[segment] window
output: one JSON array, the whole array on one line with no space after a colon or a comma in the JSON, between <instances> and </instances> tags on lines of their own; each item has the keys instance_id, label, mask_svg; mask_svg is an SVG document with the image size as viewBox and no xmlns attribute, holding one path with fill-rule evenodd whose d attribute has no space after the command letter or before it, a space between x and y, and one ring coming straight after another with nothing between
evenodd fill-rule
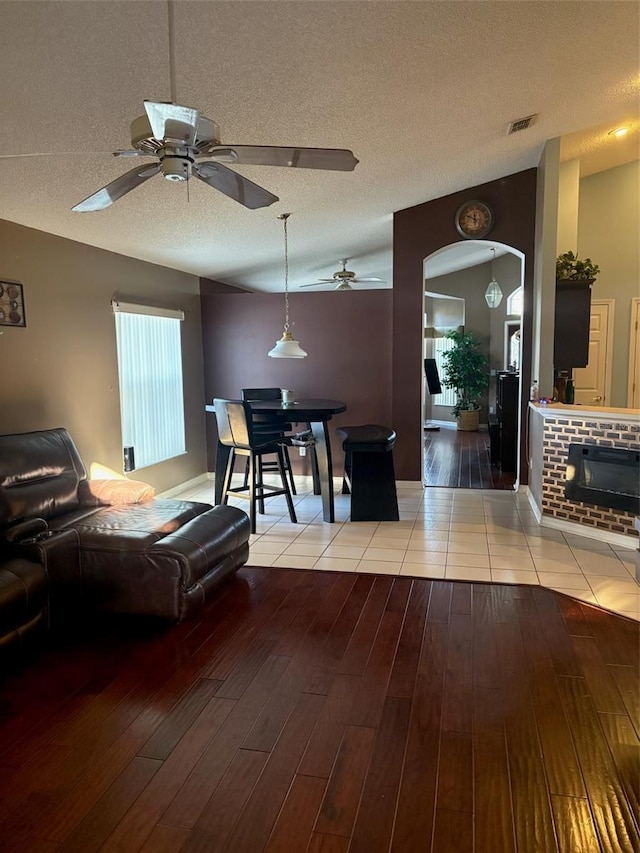
<instances>
[{"instance_id":1,"label":"window","mask_svg":"<svg viewBox=\"0 0 640 853\"><path fill-rule=\"evenodd\" d=\"M523 288L520 286L510 294L507 300L507 315L512 316L522 316L523 298Z\"/></svg>"},{"instance_id":2,"label":"window","mask_svg":"<svg viewBox=\"0 0 640 853\"><path fill-rule=\"evenodd\" d=\"M182 312L114 302L113 309L115 313L123 447L134 447L135 468L151 465L186 452L185 437L180 321L185 317Z\"/></svg>"},{"instance_id":3,"label":"window","mask_svg":"<svg viewBox=\"0 0 640 853\"><path fill-rule=\"evenodd\" d=\"M454 345L451 339L444 337L440 337L433 340L433 353L440 378L442 384L442 377L444 373L443 353L452 349ZM433 402L436 405L449 406L454 406L456 402L456 394L455 389L443 386L442 394L433 395Z\"/></svg>"}]
</instances>

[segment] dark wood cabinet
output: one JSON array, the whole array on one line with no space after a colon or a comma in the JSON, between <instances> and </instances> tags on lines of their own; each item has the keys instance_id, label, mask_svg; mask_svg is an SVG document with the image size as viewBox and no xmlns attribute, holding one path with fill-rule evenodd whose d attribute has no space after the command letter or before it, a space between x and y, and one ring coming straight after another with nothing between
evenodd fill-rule
<instances>
[{"instance_id":1,"label":"dark wood cabinet","mask_svg":"<svg viewBox=\"0 0 640 853\"><path fill-rule=\"evenodd\" d=\"M555 371L587 366L589 357L589 341L591 294L592 280L576 281L557 280L556 285L554 347L554 367Z\"/></svg>"},{"instance_id":2,"label":"dark wood cabinet","mask_svg":"<svg viewBox=\"0 0 640 853\"><path fill-rule=\"evenodd\" d=\"M518 373L512 372L498 372L497 377L497 390L496 411L499 433L499 451L498 455L500 468L504 472L515 472L517 468L518 411L518 404L520 377Z\"/></svg>"}]
</instances>

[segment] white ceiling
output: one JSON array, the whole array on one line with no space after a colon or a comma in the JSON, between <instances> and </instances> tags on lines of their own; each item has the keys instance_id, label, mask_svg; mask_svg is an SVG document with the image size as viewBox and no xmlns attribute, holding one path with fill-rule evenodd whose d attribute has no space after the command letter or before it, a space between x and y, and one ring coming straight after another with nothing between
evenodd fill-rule
<instances>
[{"instance_id":1,"label":"white ceiling","mask_svg":"<svg viewBox=\"0 0 640 853\"><path fill-rule=\"evenodd\" d=\"M351 148L360 162L353 173L243 166L236 169L281 197L273 206L253 212L197 181L175 185L157 176L102 212L77 214L69 208L133 166L111 156L112 150L129 147L129 123L143 112L143 99L169 100L168 4L162 0L79 0L75 2L0 2L0 155L53 153L45 156L0 159L0 218L142 259L257 290L283 290L283 237L277 214L289 210L290 287L331 276L344 256L358 276L392 280L392 212L536 165L546 139L629 122L638 124L638 64L639 4L614 0L562 2L541 0L378 2L305 0L242 2L175 0L176 99L219 122L223 143ZM533 113L539 117L530 129L507 137L508 122ZM562 156L590 156L595 149L577 142Z\"/></svg>"}]
</instances>

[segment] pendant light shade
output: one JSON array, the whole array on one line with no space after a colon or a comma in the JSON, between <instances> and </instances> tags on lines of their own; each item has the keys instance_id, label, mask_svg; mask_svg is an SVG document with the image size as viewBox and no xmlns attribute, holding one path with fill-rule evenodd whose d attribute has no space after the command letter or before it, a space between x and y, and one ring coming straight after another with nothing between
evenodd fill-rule
<instances>
[{"instance_id":1,"label":"pendant light shade","mask_svg":"<svg viewBox=\"0 0 640 853\"><path fill-rule=\"evenodd\" d=\"M299 342L293 339L290 331L284 331L281 339L277 341L273 349L268 352L268 356L275 358L303 358L309 354L301 348Z\"/></svg>"},{"instance_id":2,"label":"pendant light shade","mask_svg":"<svg viewBox=\"0 0 640 853\"><path fill-rule=\"evenodd\" d=\"M289 319L288 265L288 244L287 223L290 213L280 214L278 218L283 221L284 233L285 289L285 321L282 337L276 343L273 349L268 352L268 356L274 358L303 358L309 354L304 351L297 340L294 340L289 330L290 326Z\"/></svg>"},{"instance_id":3,"label":"pendant light shade","mask_svg":"<svg viewBox=\"0 0 640 853\"><path fill-rule=\"evenodd\" d=\"M503 297L503 293L495 277L493 269L495 258L495 248L492 248L493 256L491 264L491 279L485 292L485 299L489 308L497 308L500 304Z\"/></svg>"}]
</instances>

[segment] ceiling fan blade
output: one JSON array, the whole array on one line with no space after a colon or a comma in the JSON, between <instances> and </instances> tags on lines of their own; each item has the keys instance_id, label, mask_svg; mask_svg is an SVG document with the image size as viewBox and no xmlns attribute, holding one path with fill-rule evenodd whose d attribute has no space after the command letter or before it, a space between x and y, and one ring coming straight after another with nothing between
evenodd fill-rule
<instances>
[{"instance_id":1,"label":"ceiling fan blade","mask_svg":"<svg viewBox=\"0 0 640 853\"><path fill-rule=\"evenodd\" d=\"M87 151L44 152L26 153L18 154L8 154L0 155L0 159L11 159L26 158L43 157L66 156L82 156L100 154L111 154L111 151Z\"/></svg>"},{"instance_id":2,"label":"ceiling fan blade","mask_svg":"<svg viewBox=\"0 0 640 853\"><path fill-rule=\"evenodd\" d=\"M368 282L372 282L385 283L383 280L377 277L358 277L352 280L352 282L361 283Z\"/></svg>"},{"instance_id":3,"label":"ceiling fan blade","mask_svg":"<svg viewBox=\"0 0 640 853\"><path fill-rule=\"evenodd\" d=\"M204 161L193 165L193 173L199 179L250 209L255 209L268 206L278 200L279 198L263 188L219 163L211 161Z\"/></svg>"},{"instance_id":4,"label":"ceiling fan blade","mask_svg":"<svg viewBox=\"0 0 640 853\"><path fill-rule=\"evenodd\" d=\"M114 157L130 157L149 156L153 156L149 154L141 152L136 149L128 149L124 150L117 150L112 152Z\"/></svg>"},{"instance_id":5,"label":"ceiling fan blade","mask_svg":"<svg viewBox=\"0 0 640 853\"><path fill-rule=\"evenodd\" d=\"M238 164L247 165L264 165L331 170L350 171L354 169L358 161L350 150L341 149L308 148L292 147L229 145L212 146L209 150L209 155L235 159Z\"/></svg>"},{"instance_id":6,"label":"ceiling fan blade","mask_svg":"<svg viewBox=\"0 0 640 853\"><path fill-rule=\"evenodd\" d=\"M164 139L181 142L186 145L191 145L195 142L196 131L199 115L199 111L193 108L170 103L144 101L144 106L155 139L160 140Z\"/></svg>"},{"instance_id":7,"label":"ceiling fan blade","mask_svg":"<svg viewBox=\"0 0 640 853\"><path fill-rule=\"evenodd\" d=\"M156 174L160 171L160 164L138 166L125 173L72 208L76 212L90 212L104 209L123 196Z\"/></svg>"}]
</instances>

